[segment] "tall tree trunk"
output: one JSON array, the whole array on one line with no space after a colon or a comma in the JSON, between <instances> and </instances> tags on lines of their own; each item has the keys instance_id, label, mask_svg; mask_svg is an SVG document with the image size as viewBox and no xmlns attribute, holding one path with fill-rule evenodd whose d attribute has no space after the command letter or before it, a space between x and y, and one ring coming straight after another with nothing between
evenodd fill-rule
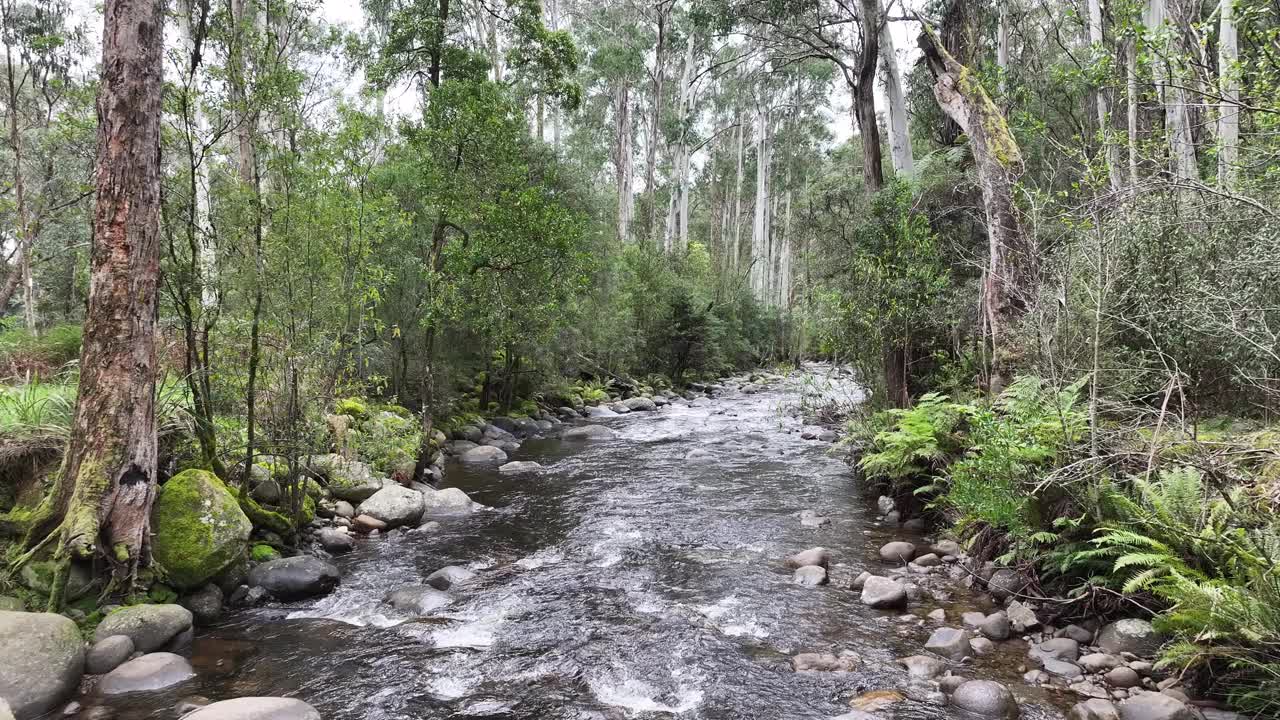
<instances>
[{"instance_id":1,"label":"tall tree trunk","mask_svg":"<svg viewBox=\"0 0 1280 720\"><path fill-rule=\"evenodd\" d=\"M1139 128L1139 101L1136 39L1130 38L1127 44L1125 61L1126 65L1126 106L1129 181L1132 186L1136 186L1139 181L1139 144L1138 140Z\"/></svg>"},{"instance_id":2,"label":"tall tree trunk","mask_svg":"<svg viewBox=\"0 0 1280 720\"><path fill-rule=\"evenodd\" d=\"M617 235L620 242L626 243L630 241L631 227L634 210L632 125L630 89L629 84L624 81L619 83L614 92L615 136L615 180L618 196Z\"/></svg>"},{"instance_id":3,"label":"tall tree trunk","mask_svg":"<svg viewBox=\"0 0 1280 720\"><path fill-rule=\"evenodd\" d=\"M1179 77L1181 73L1173 60L1181 51L1180 33L1171 33L1166 44L1157 47L1153 61L1156 87L1165 110L1167 139L1170 157L1169 171L1177 179L1194 181L1199 179L1195 146L1189 107L1188 84ZM1166 24L1168 16L1167 0L1150 0L1147 17L1148 30L1153 33L1160 33Z\"/></svg>"},{"instance_id":4,"label":"tall tree trunk","mask_svg":"<svg viewBox=\"0 0 1280 720\"><path fill-rule=\"evenodd\" d=\"M1238 171L1239 141L1239 97L1240 93L1238 36L1235 20L1234 5L1237 0L1221 0L1219 7L1219 92L1221 99L1218 108L1218 183L1221 188L1230 190L1234 188Z\"/></svg>"},{"instance_id":5,"label":"tall tree trunk","mask_svg":"<svg viewBox=\"0 0 1280 720\"><path fill-rule=\"evenodd\" d=\"M1118 147L1112 140L1110 112L1108 90L1104 85L1093 88L1095 96L1095 108L1100 140L1103 146L1110 184L1113 190L1119 190L1123 184ZM1108 53L1104 33L1101 0L1088 0L1088 27L1089 39L1095 59L1105 58Z\"/></svg>"},{"instance_id":6,"label":"tall tree trunk","mask_svg":"<svg viewBox=\"0 0 1280 720\"><path fill-rule=\"evenodd\" d=\"M884 185L882 154L874 97L874 86L879 57L879 24L882 16L879 10L879 0L861 0L863 28L855 95L856 116L863 149L863 169L865 190L869 193L879 192Z\"/></svg>"},{"instance_id":7,"label":"tall tree trunk","mask_svg":"<svg viewBox=\"0 0 1280 720\"><path fill-rule=\"evenodd\" d=\"M43 507L43 521L61 520L57 530L59 560L105 556L120 579L130 578L148 555L149 512L155 496L157 453L155 418L156 351L155 326L159 264L160 175L160 128L162 87L163 5L159 0L106 0L101 83L97 103L99 123L90 293L81 354L79 390L72 430L56 488ZM65 565L51 592L50 607L58 607L66 577ZM31 539L39 538L43 527L34 527Z\"/></svg>"},{"instance_id":8,"label":"tall tree trunk","mask_svg":"<svg viewBox=\"0 0 1280 720\"><path fill-rule=\"evenodd\" d=\"M999 0L997 27L997 60L998 82L998 94L1002 99L1006 98L1008 93L1007 78L1009 67L1009 32L1008 5L1011 0ZM1089 0L1093 2L1097 0Z\"/></svg>"},{"instance_id":9,"label":"tall tree trunk","mask_svg":"<svg viewBox=\"0 0 1280 720\"><path fill-rule=\"evenodd\" d=\"M769 110L764 106L759 106L757 112L755 137L756 153L756 190L751 249L750 286L754 297L763 303L766 299L765 290L766 265L768 261L767 249L771 223L769 215L770 201L770 167L771 159Z\"/></svg>"},{"instance_id":10,"label":"tall tree trunk","mask_svg":"<svg viewBox=\"0 0 1280 720\"><path fill-rule=\"evenodd\" d=\"M1026 313L1029 284L1035 274L1036 254L1031 240L1024 231L1020 212L1014 200L1014 190L1023 170L1021 154L1003 115L969 69L958 62L941 46L931 28L926 25L918 40L934 81L933 91L941 109L958 123L968 137L977 168L989 234L989 256L984 289L984 301L993 349L993 392L998 392L1010 381L1018 353L1009 341L1012 329Z\"/></svg>"},{"instance_id":11,"label":"tall tree trunk","mask_svg":"<svg viewBox=\"0 0 1280 720\"><path fill-rule=\"evenodd\" d=\"M914 178L915 173L912 143L909 130L906 101L901 73L898 64L896 50L888 22L882 22L880 28L879 48L883 66L884 87L888 106L888 127L890 140L891 158L896 177L909 181Z\"/></svg>"},{"instance_id":12,"label":"tall tree trunk","mask_svg":"<svg viewBox=\"0 0 1280 720\"><path fill-rule=\"evenodd\" d=\"M646 233L650 241L656 228L656 174L657 150L661 128L660 123L665 87L666 44L667 38L666 30L669 8L664 2L659 2L657 20L657 39L655 51L655 64L652 74L652 93L649 118L646 133L646 147L645 192L648 208L648 225Z\"/></svg>"},{"instance_id":13,"label":"tall tree trunk","mask_svg":"<svg viewBox=\"0 0 1280 720\"><path fill-rule=\"evenodd\" d=\"M732 213L732 237L730 254L731 260L729 267L736 274L740 266L741 258L741 246L743 203L744 162L745 148L745 124L740 105L735 103L736 139L736 164L734 198L734 203Z\"/></svg>"},{"instance_id":14,"label":"tall tree trunk","mask_svg":"<svg viewBox=\"0 0 1280 720\"><path fill-rule=\"evenodd\" d=\"M20 81L17 76L11 44L5 43L9 130L9 140L13 154L13 187L16 206L18 239L16 270L23 293L23 315L26 328L33 333L38 333L38 317L36 303L36 291L32 267L34 243L33 230L26 196L24 162L24 148L20 130L19 109ZM10 19L6 11L4 19L7 23Z\"/></svg>"}]
</instances>

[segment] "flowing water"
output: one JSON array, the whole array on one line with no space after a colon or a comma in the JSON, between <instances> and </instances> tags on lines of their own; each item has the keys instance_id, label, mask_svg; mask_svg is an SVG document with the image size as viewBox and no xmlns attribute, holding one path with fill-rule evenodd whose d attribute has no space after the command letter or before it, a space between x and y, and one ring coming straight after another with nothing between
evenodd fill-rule
<instances>
[{"instance_id":1,"label":"flowing water","mask_svg":"<svg viewBox=\"0 0 1280 720\"><path fill-rule=\"evenodd\" d=\"M192 651L199 678L173 691L111 702L118 718L172 718L175 700L195 693L215 700L248 695L290 695L314 704L326 719L464 718L628 718L775 719L829 718L850 711L849 700L871 690L900 689L909 698L880 713L884 718L959 718L955 711L929 701L928 686L912 687L894 658L919 653L930 628L861 606L855 590L793 585L783 557L811 546L827 546L839 572L887 571L875 558L880 543L905 536L900 530L878 527L873 506L857 491L843 462L827 454L827 443L800 440L800 422L787 411L803 398L834 394L856 399L855 387L823 372L794 376L754 395L730 390L713 399L602 420L619 433L615 440L571 444L552 439L527 441L514 459L537 460L548 468L541 476L503 477L494 470L451 466L444 484L460 487L493 510L441 521L440 530L362 540L356 551L335 560L344 575L338 591L317 601L239 611L198 635ZM451 591L455 601L426 618L406 618L380 602L384 594L452 563L479 572L477 580ZM1058 717L1057 700L1015 682L1025 645L1013 640L959 674L1005 680L1018 692L1025 718ZM864 661L853 673L793 673L788 658L797 652L854 650ZM801 527L798 513L814 509L834 522L819 529ZM912 609L921 617L939 603ZM953 620L963 607L945 604Z\"/></svg>"}]
</instances>

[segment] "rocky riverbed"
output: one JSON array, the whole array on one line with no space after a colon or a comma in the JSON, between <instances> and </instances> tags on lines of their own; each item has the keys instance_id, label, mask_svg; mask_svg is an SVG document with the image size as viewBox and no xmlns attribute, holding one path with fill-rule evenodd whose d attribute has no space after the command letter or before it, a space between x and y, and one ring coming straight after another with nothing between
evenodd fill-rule
<instances>
[{"instance_id":1,"label":"rocky riverbed","mask_svg":"<svg viewBox=\"0 0 1280 720\"><path fill-rule=\"evenodd\" d=\"M1049 627L1037 599L1026 597L1016 575L991 566L973 567L959 545L899 519L890 499L867 500L833 452L837 430L804 424L802 408L861 397L847 375L818 366L786 377L764 374L736 377L686 394L628 398L600 406L461 428L443 443L441 487L407 486L379 479L335 457L303 551L293 558L262 555L246 574L199 587L176 604L138 605L109 614L86 645L66 617L0 611L0 693L20 720L45 713L86 718L305 719L324 718L920 718L1003 717L1144 720L1228 720L1229 714L1198 706L1150 662L1159 640L1142 620Z\"/></svg>"}]
</instances>

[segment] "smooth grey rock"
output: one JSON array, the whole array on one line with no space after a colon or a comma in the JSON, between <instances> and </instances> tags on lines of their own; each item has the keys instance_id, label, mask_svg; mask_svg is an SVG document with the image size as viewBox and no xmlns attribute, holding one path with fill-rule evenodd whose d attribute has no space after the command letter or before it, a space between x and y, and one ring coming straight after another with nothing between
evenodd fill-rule
<instances>
[{"instance_id":1,"label":"smooth grey rock","mask_svg":"<svg viewBox=\"0 0 1280 720\"><path fill-rule=\"evenodd\" d=\"M938 683L939 689L945 694L949 696L961 685L969 680L961 676L949 675L938 679Z\"/></svg>"},{"instance_id":2,"label":"smooth grey rock","mask_svg":"<svg viewBox=\"0 0 1280 720\"><path fill-rule=\"evenodd\" d=\"M67 617L58 614L0 611L0 698L7 700L12 713L20 720L27 720L59 706L75 692L84 670L85 658L84 644L76 624Z\"/></svg>"},{"instance_id":3,"label":"smooth grey rock","mask_svg":"<svg viewBox=\"0 0 1280 720\"><path fill-rule=\"evenodd\" d=\"M359 505L357 509L358 514L372 517L383 522L389 528L417 524L425 510L425 500L422 493L396 484L390 484L379 490Z\"/></svg>"},{"instance_id":4,"label":"smooth grey rock","mask_svg":"<svg viewBox=\"0 0 1280 720\"><path fill-rule=\"evenodd\" d=\"M1116 655L1128 653L1141 657L1155 656L1163 642L1150 623L1144 620L1130 618L1117 621L1107 625L1099 632L1097 644L1104 652Z\"/></svg>"},{"instance_id":5,"label":"smooth grey rock","mask_svg":"<svg viewBox=\"0 0 1280 720\"><path fill-rule=\"evenodd\" d=\"M586 408L586 416L592 418L615 417L619 414L609 407L602 405L597 406L591 406Z\"/></svg>"},{"instance_id":6,"label":"smooth grey rock","mask_svg":"<svg viewBox=\"0 0 1280 720\"><path fill-rule=\"evenodd\" d=\"M194 620L193 614L188 609L176 604L149 605L123 607L108 614L98 626L95 632L95 641L115 635L126 635L132 640L137 651L147 653L161 648L174 637L192 627Z\"/></svg>"},{"instance_id":7,"label":"smooth grey rock","mask_svg":"<svg viewBox=\"0 0 1280 720\"><path fill-rule=\"evenodd\" d=\"M1052 675L1058 676L1070 680L1081 678L1084 674L1079 666L1071 662L1051 657L1046 657L1042 659L1042 663L1044 670Z\"/></svg>"},{"instance_id":8,"label":"smooth grey rock","mask_svg":"<svg viewBox=\"0 0 1280 720\"><path fill-rule=\"evenodd\" d=\"M507 462L507 453L498 447L487 445L482 445L471 449L461 454L460 459L462 462L470 464L500 464Z\"/></svg>"},{"instance_id":9,"label":"smooth grey rock","mask_svg":"<svg viewBox=\"0 0 1280 720\"><path fill-rule=\"evenodd\" d=\"M884 515L895 510L895 502L891 497L881 495L877 501L877 507L881 515Z\"/></svg>"},{"instance_id":10,"label":"smooth grey rock","mask_svg":"<svg viewBox=\"0 0 1280 720\"><path fill-rule=\"evenodd\" d=\"M944 627L935 630L926 642L925 649L952 660L961 660L972 655L973 651L970 642L972 635L966 630Z\"/></svg>"},{"instance_id":11,"label":"smooth grey rock","mask_svg":"<svg viewBox=\"0 0 1280 720\"><path fill-rule=\"evenodd\" d=\"M967 627L978 629L986 619L987 615L981 612L975 611L966 611L961 615L962 623Z\"/></svg>"},{"instance_id":12,"label":"smooth grey rock","mask_svg":"<svg viewBox=\"0 0 1280 720\"><path fill-rule=\"evenodd\" d=\"M617 433L611 429L602 425L592 424L568 428L561 436L564 441L582 442L610 440L617 437Z\"/></svg>"},{"instance_id":13,"label":"smooth grey rock","mask_svg":"<svg viewBox=\"0 0 1280 720\"><path fill-rule=\"evenodd\" d=\"M872 575L865 579L861 593L861 603L876 609L896 609L905 608L908 600L906 587L888 578Z\"/></svg>"},{"instance_id":14,"label":"smooth grey rock","mask_svg":"<svg viewBox=\"0 0 1280 720\"><path fill-rule=\"evenodd\" d=\"M995 571L987 582L987 589L996 599L1002 601L1009 597L1018 593L1026 586L1027 582L1024 576L1012 569L1000 569Z\"/></svg>"},{"instance_id":15,"label":"smooth grey rock","mask_svg":"<svg viewBox=\"0 0 1280 720\"><path fill-rule=\"evenodd\" d=\"M98 691L104 695L116 695L134 692L153 691L173 686L194 677L195 673L186 658L176 654L165 652L157 652L142 655L124 663L102 677L98 684Z\"/></svg>"},{"instance_id":16,"label":"smooth grey rock","mask_svg":"<svg viewBox=\"0 0 1280 720\"><path fill-rule=\"evenodd\" d=\"M1121 666L1124 662L1120 657L1105 653L1091 653L1079 657L1079 663L1086 671L1095 673L1102 672Z\"/></svg>"},{"instance_id":17,"label":"smooth grey rock","mask_svg":"<svg viewBox=\"0 0 1280 720\"><path fill-rule=\"evenodd\" d=\"M354 549L355 541L352 535L337 528L327 527L320 529L317 533L317 539L324 550L332 554L339 554L348 552Z\"/></svg>"},{"instance_id":18,"label":"smooth grey rock","mask_svg":"<svg viewBox=\"0 0 1280 720\"><path fill-rule=\"evenodd\" d=\"M863 571L852 579L849 584L850 589L860 590L864 587L866 580L872 576L871 572Z\"/></svg>"},{"instance_id":19,"label":"smooth grey rock","mask_svg":"<svg viewBox=\"0 0 1280 720\"><path fill-rule=\"evenodd\" d=\"M1119 720L1119 714L1115 705L1110 701L1103 699L1090 699L1073 705L1067 715L1067 720Z\"/></svg>"},{"instance_id":20,"label":"smooth grey rock","mask_svg":"<svg viewBox=\"0 0 1280 720\"><path fill-rule=\"evenodd\" d=\"M975 654L979 656L988 654L996 649L993 640L983 637L972 638L969 642L970 646Z\"/></svg>"},{"instance_id":21,"label":"smooth grey rock","mask_svg":"<svg viewBox=\"0 0 1280 720\"><path fill-rule=\"evenodd\" d=\"M446 566L435 571L428 576L426 580L427 584L440 590L446 590L456 585L467 583L475 578L476 574L469 569L457 566Z\"/></svg>"},{"instance_id":22,"label":"smooth grey rock","mask_svg":"<svg viewBox=\"0 0 1280 720\"><path fill-rule=\"evenodd\" d=\"M1121 688L1131 688L1141 685L1141 676L1134 670L1126 666L1120 666L1112 669L1104 675L1104 679L1110 686Z\"/></svg>"},{"instance_id":23,"label":"smooth grey rock","mask_svg":"<svg viewBox=\"0 0 1280 720\"><path fill-rule=\"evenodd\" d=\"M916 655L899 659L897 662L906 668L910 677L924 679L931 679L941 674L947 667L946 663L938 658L921 655Z\"/></svg>"},{"instance_id":24,"label":"smooth grey rock","mask_svg":"<svg viewBox=\"0 0 1280 720\"><path fill-rule=\"evenodd\" d=\"M1195 715L1186 704L1176 699L1160 693L1143 692L1128 698L1118 705L1120 720L1194 720Z\"/></svg>"},{"instance_id":25,"label":"smooth grey rock","mask_svg":"<svg viewBox=\"0 0 1280 720\"><path fill-rule=\"evenodd\" d=\"M467 440L456 440L449 443L446 447L450 454L457 456L465 453L480 446L478 442Z\"/></svg>"},{"instance_id":26,"label":"smooth grey rock","mask_svg":"<svg viewBox=\"0 0 1280 720\"><path fill-rule=\"evenodd\" d=\"M860 659L856 654L846 653L839 655L828 652L824 653L801 653L792 657L792 667L795 672L851 672L857 669L860 663Z\"/></svg>"},{"instance_id":27,"label":"smooth grey rock","mask_svg":"<svg viewBox=\"0 0 1280 720\"><path fill-rule=\"evenodd\" d=\"M221 589L215 584L207 584L202 588L186 596L180 600L180 604L192 612L194 624L204 626L212 624L218 621L222 614L224 595Z\"/></svg>"},{"instance_id":28,"label":"smooth grey rock","mask_svg":"<svg viewBox=\"0 0 1280 720\"><path fill-rule=\"evenodd\" d=\"M934 543L930 546L930 551L940 556L958 556L963 554L963 548L957 542L950 540L941 540Z\"/></svg>"},{"instance_id":29,"label":"smooth grey rock","mask_svg":"<svg viewBox=\"0 0 1280 720\"><path fill-rule=\"evenodd\" d=\"M290 698L268 697L245 697L213 703L185 716L181 720L321 720L321 716L314 708L302 701Z\"/></svg>"},{"instance_id":30,"label":"smooth grey rock","mask_svg":"<svg viewBox=\"0 0 1280 720\"><path fill-rule=\"evenodd\" d=\"M1009 604L1005 611L1013 631L1019 633L1025 632L1039 626L1040 622L1032 609L1019 601L1015 600Z\"/></svg>"},{"instance_id":31,"label":"smooth grey rock","mask_svg":"<svg viewBox=\"0 0 1280 720\"><path fill-rule=\"evenodd\" d=\"M339 584L340 574L336 566L314 557L306 556L298 556L267 561L253 568L249 574L249 585L263 588L275 598L286 601L314 597L328 593Z\"/></svg>"},{"instance_id":32,"label":"smooth grey rock","mask_svg":"<svg viewBox=\"0 0 1280 720\"><path fill-rule=\"evenodd\" d=\"M901 541L895 541L885 544L880 548L879 553L881 560L892 563L905 563L910 561L914 557L916 549L915 545L909 542Z\"/></svg>"},{"instance_id":33,"label":"smooth grey rock","mask_svg":"<svg viewBox=\"0 0 1280 720\"><path fill-rule=\"evenodd\" d=\"M658 408L654 401L646 397L634 397L624 401L624 403L629 410L643 412L654 411Z\"/></svg>"},{"instance_id":34,"label":"smooth grey rock","mask_svg":"<svg viewBox=\"0 0 1280 720\"><path fill-rule=\"evenodd\" d=\"M1011 692L1002 684L988 680L970 680L957 687L951 697L952 705L973 715L983 718L1008 718L1016 716L1018 711L1017 704Z\"/></svg>"},{"instance_id":35,"label":"smooth grey rock","mask_svg":"<svg viewBox=\"0 0 1280 720\"><path fill-rule=\"evenodd\" d=\"M94 643L87 653L85 661L85 673L97 675L108 673L129 659L135 650L134 643L127 635L115 635L101 639Z\"/></svg>"},{"instance_id":36,"label":"smooth grey rock","mask_svg":"<svg viewBox=\"0 0 1280 720\"><path fill-rule=\"evenodd\" d=\"M994 641L1002 641L1009 638L1011 630L1010 622L1007 614L1003 611L998 611L987 616L978 624L978 629L983 636Z\"/></svg>"},{"instance_id":37,"label":"smooth grey rock","mask_svg":"<svg viewBox=\"0 0 1280 720\"><path fill-rule=\"evenodd\" d=\"M1093 637L1093 633L1086 629L1074 624L1071 624L1055 632L1055 637L1068 637L1075 640L1082 645L1087 645L1092 643Z\"/></svg>"},{"instance_id":38,"label":"smooth grey rock","mask_svg":"<svg viewBox=\"0 0 1280 720\"><path fill-rule=\"evenodd\" d=\"M1031 658L1038 660L1049 658L1061 660L1074 661L1079 658L1079 644L1069 638L1053 638L1034 645L1029 649L1028 653Z\"/></svg>"},{"instance_id":39,"label":"smooth grey rock","mask_svg":"<svg viewBox=\"0 0 1280 720\"><path fill-rule=\"evenodd\" d=\"M824 548L820 547L816 547L794 554L786 559L787 566L791 568L797 568L814 565L825 568L829 567L830 553Z\"/></svg>"},{"instance_id":40,"label":"smooth grey rock","mask_svg":"<svg viewBox=\"0 0 1280 720\"><path fill-rule=\"evenodd\" d=\"M509 462L499 467L499 472L504 475L515 475L534 474L542 472L544 468L540 463L532 461L516 461Z\"/></svg>"},{"instance_id":41,"label":"smooth grey rock","mask_svg":"<svg viewBox=\"0 0 1280 720\"><path fill-rule=\"evenodd\" d=\"M612 404L608 407L615 413L621 415L629 414L631 411L629 407L623 402L619 401Z\"/></svg>"},{"instance_id":42,"label":"smooth grey rock","mask_svg":"<svg viewBox=\"0 0 1280 720\"><path fill-rule=\"evenodd\" d=\"M424 615L432 611L449 604L453 600L450 596L436 588L426 585L416 585L401 588L387 594L384 598L384 602L403 612L419 615Z\"/></svg>"},{"instance_id":43,"label":"smooth grey rock","mask_svg":"<svg viewBox=\"0 0 1280 720\"><path fill-rule=\"evenodd\" d=\"M927 553L918 557L913 560L913 564L923 567L935 567L941 564L941 560L935 553Z\"/></svg>"},{"instance_id":44,"label":"smooth grey rock","mask_svg":"<svg viewBox=\"0 0 1280 720\"><path fill-rule=\"evenodd\" d=\"M793 574L792 582L804 586L816 586L826 584L828 580L827 576L827 572L823 567L815 565L808 565L796 569Z\"/></svg>"},{"instance_id":45,"label":"smooth grey rock","mask_svg":"<svg viewBox=\"0 0 1280 720\"><path fill-rule=\"evenodd\" d=\"M334 503L335 513L338 517L349 519L354 517L356 513L355 508L351 503L344 500L338 500Z\"/></svg>"},{"instance_id":46,"label":"smooth grey rock","mask_svg":"<svg viewBox=\"0 0 1280 720\"><path fill-rule=\"evenodd\" d=\"M424 495L425 510L424 517L433 516L468 514L484 507L467 496L465 492L458 488L446 488Z\"/></svg>"}]
</instances>

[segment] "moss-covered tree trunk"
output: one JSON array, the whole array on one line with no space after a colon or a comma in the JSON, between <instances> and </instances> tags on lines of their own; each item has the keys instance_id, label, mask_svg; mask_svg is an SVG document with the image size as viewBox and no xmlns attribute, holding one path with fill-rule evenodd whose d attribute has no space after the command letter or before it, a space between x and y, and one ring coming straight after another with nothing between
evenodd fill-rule
<instances>
[{"instance_id":1,"label":"moss-covered tree trunk","mask_svg":"<svg viewBox=\"0 0 1280 720\"><path fill-rule=\"evenodd\" d=\"M157 440L155 422L155 385L157 356L154 340L159 262L160 154L163 12L160 0L106 0L103 67L97 106L99 121L90 290L80 362L79 392L71 435L55 490L42 509L42 527L33 528L32 540L42 543L57 540L60 561L105 555L120 576L130 576L147 554L150 510L156 493ZM58 605L60 583L56 583L49 604Z\"/></svg>"},{"instance_id":2,"label":"moss-covered tree trunk","mask_svg":"<svg viewBox=\"0 0 1280 720\"><path fill-rule=\"evenodd\" d=\"M958 62L940 43L931 28L926 25L918 41L935 82L932 89L940 108L959 125L967 137L976 164L987 223L989 246L988 266L983 289L984 308L993 350L992 391L997 392L1008 384L1019 353L1009 344L1009 332L1026 313L1030 285L1037 259L1032 240L1025 230L1014 196L1014 189L1023 171L1023 163L1020 152L1003 115L970 69Z\"/></svg>"}]
</instances>

